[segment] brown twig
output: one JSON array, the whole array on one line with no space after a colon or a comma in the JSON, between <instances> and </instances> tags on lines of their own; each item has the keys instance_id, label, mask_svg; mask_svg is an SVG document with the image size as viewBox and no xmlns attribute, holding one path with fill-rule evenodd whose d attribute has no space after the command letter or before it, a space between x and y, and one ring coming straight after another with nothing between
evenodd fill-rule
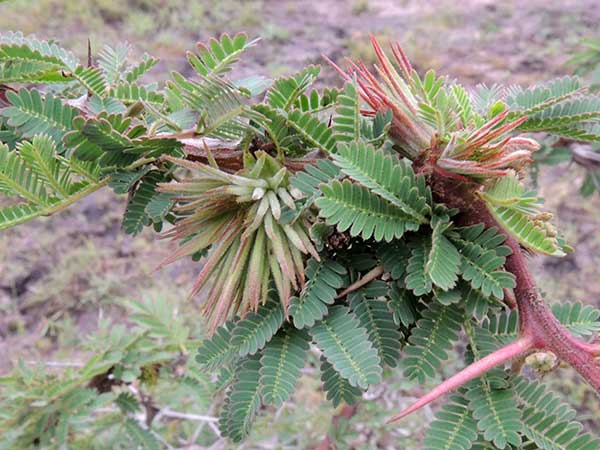
<instances>
[{"instance_id":1,"label":"brown twig","mask_svg":"<svg viewBox=\"0 0 600 450\"><path fill-rule=\"evenodd\" d=\"M336 300L344 297L352 292L357 290L364 286L370 282L380 277L384 272L383 266L377 266L370 271L339 294L335 298Z\"/></svg>"}]
</instances>

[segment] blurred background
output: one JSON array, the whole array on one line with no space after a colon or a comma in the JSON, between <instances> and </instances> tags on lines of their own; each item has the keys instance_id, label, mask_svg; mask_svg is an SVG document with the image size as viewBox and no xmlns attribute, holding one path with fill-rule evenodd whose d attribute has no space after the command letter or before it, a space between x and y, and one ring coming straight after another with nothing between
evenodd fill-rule
<instances>
[{"instance_id":1,"label":"blurred background","mask_svg":"<svg viewBox=\"0 0 600 450\"><path fill-rule=\"evenodd\" d=\"M600 62L595 65L568 62L586 49L583 39L600 38L600 4L597 0L461 1L431 0L244 0L233 1L179 0L35 0L13 0L0 3L0 31L19 30L46 39L56 39L82 57L86 57L88 37L94 54L107 44L129 41L133 59L147 52L162 60L149 76L164 80L169 70L190 73L184 55L196 43L225 32L244 31L263 40L248 52L236 71L239 76L258 74L275 77L291 73L308 64L323 64L321 53L340 63L345 55L373 62L367 33L399 41L419 72L430 68L461 80L467 87L482 83L527 84L577 72L600 84ZM0 234L0 376L9 372L19 357L28 365L41 361L51 367L82 363L89 355L80 344L107 322L125 322L123 299L159 298L181 318L193 336L202 336L202 320L193 301L185 300L199 264L187 261L155 273L154 268L170 249L149 230L132 239L119 230L123 202L107 190L93 195L62 214ZM536 257L532 264L549 301L578 300L600 306L600 196L592 188L580 194L586 171L570 161L569 150L564 148L552 162L536 170L536 181L550 211L556 214L556 223L577 251L564 258ZM428 388L403 380L400 371L387 374L385 384L367 393L357 415L346 427L340 448L419 448L426 423L432 419L436 407L426 409L393 427L383 427L383 420ZM293 402L283 406L274 419L270 414L260 417L250 440L238 448L311 448L323 437L334 411L319 390L318 370L308 367L301 380ZM580 410L580 418L589 429L600 430L600 402L570 369L561 369L547 376L566 397ZM212 393L209 380L197 399L186 397L173 408L214 415L218 395ZM320 84L341 84L333 70L323 66ZM205 443L226 448L207 427ZM455 371L456 362L444 366L444 378Z\"/></svg>"}]
</instances>

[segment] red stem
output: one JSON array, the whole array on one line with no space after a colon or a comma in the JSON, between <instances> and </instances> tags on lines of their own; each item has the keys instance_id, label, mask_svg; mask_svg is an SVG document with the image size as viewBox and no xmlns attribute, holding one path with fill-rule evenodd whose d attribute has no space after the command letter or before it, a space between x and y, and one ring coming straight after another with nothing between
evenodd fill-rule
<instances>
[{"instance_id":1,"label":"red stem","mask_svg":"<svg viewBox=\"0 0 600 450\"><path fill-rule=\"evenodd\" d=\"M497 223L482 200L472 192L474 187L442 179L433 179L432 184L437 199L450 207L458 208L461 212L460 220L463 225L482 223L487 227L496 227L506 238L505 244L512 249L512 254L507 257L505 269L515 275L516 281L514 296L519 314L519 338L513 343L475 362L438 386L407 409L390 420L395 421L415 411L451 391L456 389L472 379L482 375L499 364L523 355L532 350L549 351L571 366L600 394L600 366L595 358L600 355L600 344L586 342L572 335L556 318L541 296L528 266L526 257L518 242Z\"/></svg>"}]
</instances>

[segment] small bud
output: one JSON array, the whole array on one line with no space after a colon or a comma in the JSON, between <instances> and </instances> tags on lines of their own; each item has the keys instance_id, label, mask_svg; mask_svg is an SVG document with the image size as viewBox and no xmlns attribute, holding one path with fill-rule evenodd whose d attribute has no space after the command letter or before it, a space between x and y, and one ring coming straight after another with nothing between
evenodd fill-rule
<instances>
[{"instance_id":1,"label":"small bud","mask_svg":"<svg viewBox=\"0 0 600 450\"><path fill-rule=\"evenodd\" d=\"M265 194L266 190L260 187L258 187L254 189L252 195L252 200L260 200Z\"/></svg>"},{"instance_id":2,"label":"small bud","mask_svg":"<svg viewBox=\"0 0 600 450\"><path fill-rule=\"evenodd\" d=\"M289 192L294 199L299 200L303 198L304 196L304 194L298 189L294 187L291 187L287 190L289 190Z\"/></svg>"}]
</instances>

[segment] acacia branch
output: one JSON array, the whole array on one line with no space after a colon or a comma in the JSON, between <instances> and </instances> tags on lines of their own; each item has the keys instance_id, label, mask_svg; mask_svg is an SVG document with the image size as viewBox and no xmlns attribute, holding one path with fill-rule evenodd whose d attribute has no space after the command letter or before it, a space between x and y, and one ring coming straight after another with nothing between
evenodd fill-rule
<instances>
[{"instance_id":1,"label":"acacia branch","mask_svg":"<svg viewBox=\"0 0 600 450\"><path fill-rule=\"evenodd\" d=\"M511 344L473 363L435 388L408 408L392 418L390 422L396 421L417 410L440 397L460 387L469 381L484 374L501 363L521 357L533 350L550 351L573 368L600 394L600 366L595 358L600 355L600 344L586 342L572 335L556 318L541 296L529 267L524 253L516 239L504 231L488 210L484 202L474 194L472 186L454 183L439 179L433 181L434 192L441 202L452 208L458 208L461 212L461 222L465 225L483 223L487 228L496 227L506 238L505 244L513 251L506 259L505 269L515 276L516 286L514 290L514 298L519 315L519 338Z\"/></svg>"}]
</instances>

